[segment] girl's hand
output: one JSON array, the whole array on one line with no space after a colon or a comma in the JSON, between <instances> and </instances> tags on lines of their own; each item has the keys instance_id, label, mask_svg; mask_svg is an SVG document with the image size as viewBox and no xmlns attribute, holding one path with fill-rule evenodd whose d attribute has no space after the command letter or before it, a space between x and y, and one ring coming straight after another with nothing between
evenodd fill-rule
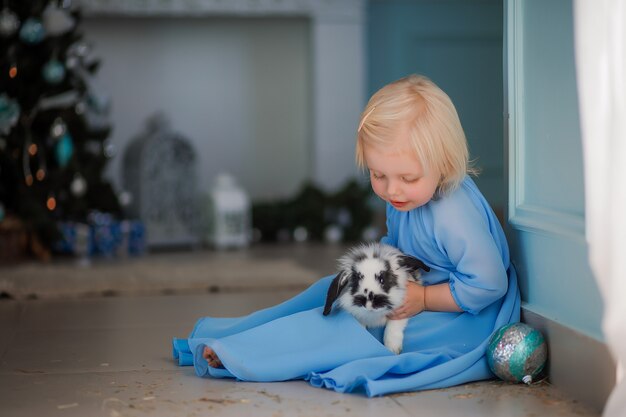
<instances>
[{"instance_id":1,"label":"girl's hand","mask_svg":"<svg viewBox=\"0 0 626 417\"><path fill-rule=\"evenodd\" d=\"M425 291L424 287L414 282L411 281L407 283L406 296L403 305L398 308L389 314L388 318L393 320L409 318L425 310Z\"/></svg>"}]
</instances>

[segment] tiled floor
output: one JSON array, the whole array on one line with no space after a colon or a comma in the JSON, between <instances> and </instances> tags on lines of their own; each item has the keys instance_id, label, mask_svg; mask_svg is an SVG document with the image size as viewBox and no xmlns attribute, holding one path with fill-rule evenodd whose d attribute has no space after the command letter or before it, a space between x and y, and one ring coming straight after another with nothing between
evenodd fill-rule
<instances>
[{"instance_id":1,"label":"tiled floor","mask_svg":"<svg viewBox=\"0 0 626 417\"><path fill-rule=\"evenodd\" d=\"M438 390L369 399L359 395L341 394L313 387L302 381L266 384L196 378L191 367L179 368L171 358L170 340L174 336L183 337L189 333L196 319L202 316L238 316L285 300L321 277L333 272L336 258L346 250L339 246L291 245L280 247L262 246L236 252L199 251L155 254L136 259L96 261L89 266L66 261L49 264L25 263L0 269L0 292L15 300L0 299L0 416L243 416L386 416L496 416L509 417L598 416L575 400L562 396L552 385L541 384L530 387L491 381ZM118 297L101 297L102 293Z\"/></svg>"},{"instance_id":2,"label":"tiled floor","mask_svg":"<svg viewBox=\"0 0 626 417\"><path fill-rule=\"evenodd\" d=\"M0 300L0 415L5 416L237 416L275 417L290 416L375 416L379 417L414 416L480 416L519 417L598 416L576 401L562 396L555 388L547 384L528 386L491 381L438 390L403 394L370 399L355 394L341 394L313 387L302 381L278 383L247 383L197 378L190 367L180 368L171 360L170 341L172 336L186 336L197 318L204 315L236 316L277 303L295 294L295 290L274 290L143 296L98 297L74 299Z\"/></svg>"},{"instance_id":3,"label":"tiled floor","mask_svg":"<svg viewBox=\"0 0 626 417\"><path fill-rule=\"evenodd\" d=\"M170 293L197 293L212 290L234 291L264 289L303 289L321 277L332 273L336 266L336 259L345 252L346 247L342 245L326 245L311 243L294 244L255 245L245 250L231 251L214 251L202 249L184 251L153 253L138 258L110 259L95 259L87 265L81 260L57 259L46 265L35 261L23 262L8 266L0 266L0 294L17 299L92 296L105 294L128 295Z\"/></svg>"}]
</instances>

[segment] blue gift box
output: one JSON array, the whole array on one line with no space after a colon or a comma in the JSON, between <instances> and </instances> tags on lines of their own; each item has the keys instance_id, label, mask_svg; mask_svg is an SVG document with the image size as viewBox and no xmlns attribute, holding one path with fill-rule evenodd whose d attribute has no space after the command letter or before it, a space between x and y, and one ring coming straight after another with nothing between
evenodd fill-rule
<instances>
[{"instance_id":1,"label":"blue gift box","mask_svg":"<svg viewBox=\"0 0 626 417\"><path fill-rule=\"evenodd\" d=\"M145 228L144 223L138 220L126 220L121 222L121 229L120 252L125 255L136 256L144 254L146 250Z\"/></svg>"},{"instance_id":2,"label":"blue gift box","mask_svg":"<svg viewBox=\"0 0 626 417\"><path fill-rule=\"evenodd\" d=\"M144 223L138 220L129 221L128 236L128 254L136 256L144 254L146 250L146 245L145 228Z\"/></svg>"},{"instance_id":3,"label":"blue gift box","mask_svg":"<svg viewBox=\"0 0 626 417\"><path fill-rule=\"evenodd\" d=\"M76 224L73 222L61 222L57 224L62 237L54 244L54 248L55 252L66 254L70 254L75 253L76 235Z\"/></svg>"},{"instance_id":4,"label":"blue gift box","mask_svg":"<svg viewBox=\"0 0 626 417\"><path fill-rule=\"evenodd\" d=\"M95 212L89 215L89 225L73 222L60 222L58 226L62 237L54 246L55 251L59 253L95 257L137 256L146 253L145 227L142 221L136 220L117 221L110 214Z\"/></svg>"},{"instance_id":5,"label":"blue gift box","mask_svg":"<svg viewBox=\"0 0 626 417\"><path fill-rule=\"evenodd\" d=\"M67 254L72 254L80 256L85 256L89 254L89 251L91 235L90 226L83 223L68 221L63 222L59 222L58 227L62 237L53 246L53 248L56 253Z\"/></svg>"},{"instance_id":6,"label":"blue gift box","mask_svg":"<svg viewBox=\"0 0 626 417\"><path fill-rule=\"evenodd\" d=\"M114 220L111 215L103 213L97 213L91 216L89 247L88 252L90 256L95 256L112 257L116 255L118 247L122 239L122 235L120 222Z\"/></svg>"}]
</instances>

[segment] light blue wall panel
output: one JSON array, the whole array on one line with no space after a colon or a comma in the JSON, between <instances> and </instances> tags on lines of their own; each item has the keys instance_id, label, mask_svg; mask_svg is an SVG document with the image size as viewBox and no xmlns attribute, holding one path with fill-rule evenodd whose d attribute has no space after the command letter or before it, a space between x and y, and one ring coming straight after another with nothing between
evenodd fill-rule
<instances>
[{"instance_id":1,"label":"light blue wall panel","mask_svg":"<svg viewBox=\"0 0 626 417\"><path fill-rule=\"evenodd\" d=\"M599 322L602 312L602 304L599 300L597 288L586 260L587 251L584 243L577 239L565 238L558 234L534 232L530 233L519 233L517 238L511 244L514 255L514 261L520 276L520 287L525 303L525 307L541 315L599 340L603 340Z\"/></svg>"},{"instance_id":2,"label":"light blue wall panel","mask_svg":"<svg viewBox=\"0 0 626 417\"><path fill-rule=\"evenodd\" d=\"M573 40L572 13L570 1L524 1L524 9L527 25L523 35L523 62L525 93L524 121L527 139L525 150L526 178L524 191L526 204L542 206L582 216L584 212L584 204L581 137L579 128Z\"/></svg>"},{"instance_id":3,"label":"light blue wall panel","mask_svg":"<svg viewBox=\"0 0 626 417\"><path fill-rule=\"evenodd\" d=\"M503 134L502 41L503 19L502 3L498 0L449 0L443 1L421 0L374 0L369 2L368 24L369 80L368 88L370 95L387 83L412 73L419 73L428 76L447 92L455 104L467 135L471 156L482 171L476 182L494 208L503 209L505 202Z\"/></svg>"},{"instance_id":4,"label":"light blue wall panel","mask_svg":"<svg viewBox=\"0 0 626 417\"><path fill-rule=\"evenodd\" d=\"M522 298L526 307L542 315L602 341L601 325L602 302L588 264L584 230L584 202L582 148L580 135L574 62L572 0L507 0L507 87L509 120L509 215L512 258L519 272Z\"/></svg>"}]
</instances>

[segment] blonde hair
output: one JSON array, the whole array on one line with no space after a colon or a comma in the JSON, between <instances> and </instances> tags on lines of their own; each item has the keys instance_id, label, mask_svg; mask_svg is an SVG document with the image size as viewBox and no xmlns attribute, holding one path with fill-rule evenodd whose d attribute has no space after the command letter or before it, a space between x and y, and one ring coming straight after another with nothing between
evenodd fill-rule
<instances>
[{"instance_id":1,"label":"blonde hair","mask_svg":"<svg viewBox=\"0 0 626 417\"><path fill-rule=\"evenodd\" d=\"M425 169L436 169L441 175L436 196L442 196L456 189L467 174L475 174L476 170L470 166L467 141L456 110L448 95L429 79L419 75L411 75L384 86L373 95L361 115L357 136L356 151L356 162L359 167L365 168L364 145L388 145L392 144L399 130L408 124L409 140L417 158Z\"/></svg>"}]
</instances>

